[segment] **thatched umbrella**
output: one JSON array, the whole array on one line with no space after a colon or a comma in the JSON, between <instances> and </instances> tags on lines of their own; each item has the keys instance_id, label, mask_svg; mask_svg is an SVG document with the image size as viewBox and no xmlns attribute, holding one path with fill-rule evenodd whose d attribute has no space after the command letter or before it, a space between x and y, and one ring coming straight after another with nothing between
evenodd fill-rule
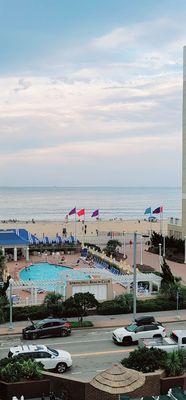
<instances>
[{"instance_id":1,"label":"thatched umbrella","mask_svg":"<svg viewBox=\"0 0 186 400\"><path fill-rule=\"evenodd\" d=\"M102 391L115 395L130 393L144 385L145 381L145 376L143 373L130 369L123 367L122 364L117 363L112 365L111 368L108 369L94 377L90 384L94 387Z\"/></svg>"}]
</instances>

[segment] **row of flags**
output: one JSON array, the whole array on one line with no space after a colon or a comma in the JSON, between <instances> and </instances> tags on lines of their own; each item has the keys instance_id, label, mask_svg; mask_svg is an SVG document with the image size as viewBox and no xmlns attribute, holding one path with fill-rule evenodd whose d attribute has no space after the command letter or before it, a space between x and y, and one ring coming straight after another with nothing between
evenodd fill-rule
<instances>
[{"instance_id":1,"label":"row of flags","mask_svg":"<svg viewBox=\"0 0 186 400\"><path fill-rule=\"evenodd\" d=\"M158 214L163 213L163 206L160 206L158 207L152 211L152 208L150 207L146 208L144 214ZM77 211L76 207L74 207L68 214L69 216L73 215L77 215L78 217L83 216L85 216L85 210L84 208ZM95 209L97 210L94 210L91 216L92 217L99 217L99 209Z\"/></svg>"},{"instance_id":2,"label":"row of flags","mask_svg":"<svg viewBox=\"0 0 186 400\"><path fill-rule=\"evenodd\" d=\"M76 207L74 207L68 214L69 216L73 215L77 215L79 217L81 216L85 216L85 210L84 208L79 210L78 212L76 209ZM94 210L91 216L92 217L99 217L99 209L95 209L97 210Z\"/></svg>"},{"instance_id":3,"label":"row of flags","mask_svg":"<svg viewBox=\"0 0 186 400\"><path fill-rule=\"evenodd\" d=\"M151 207L146 208L145 212L143 213L146 214L158 214L163 213L163 207L161 206L159 207L158 207L152 211Z\"/></svg>"}]
</instances>

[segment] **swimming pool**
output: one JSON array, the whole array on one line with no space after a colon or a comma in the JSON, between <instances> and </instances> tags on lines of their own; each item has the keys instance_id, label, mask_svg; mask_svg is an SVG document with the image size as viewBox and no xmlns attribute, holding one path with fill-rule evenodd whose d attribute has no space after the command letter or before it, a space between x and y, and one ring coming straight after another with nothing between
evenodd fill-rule
<instances>
[{"instance_id":1,"label":"swimming pool","mask_svg":"<svg viewBox=\"0 0 186 400\"><path fill-rule=\"evenodd\" d=\"M69 280L88 280L92 277L90 276L85 273L78 270L78 271L68 267L60 266L48 263L36 263L22 270L21 271L19 275L20 279L20 280L25 281L44 281L53 280L60 281L64 285ZM51 287L50 287L50 289L55 289Z\"/></svg>"}]
</instances>

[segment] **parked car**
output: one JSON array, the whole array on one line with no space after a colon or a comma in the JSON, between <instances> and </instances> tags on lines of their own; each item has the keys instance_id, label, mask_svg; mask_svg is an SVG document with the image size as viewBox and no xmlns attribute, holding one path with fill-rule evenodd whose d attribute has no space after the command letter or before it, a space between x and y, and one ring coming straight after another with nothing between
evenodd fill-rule
<instances>
[{"instance_id":1,"label":"parked car","mask_svg":"<svg viewBox=\"0 0 186 400\"><path fill-rule=\"evenodd\" d=\"M158 323L154 322L150 324L148 324L138 325L134 323L126 327L119 328L114 331L112 336L113 340L116 344L130 345L138 343L138 340L144 338L142 339L149 338L156 338L165 337L166 334L165 329L162 325L157 322Z\"/></svg>"},{"instance_id":2,"label":"parked car","mask_svg":"<svg viewBox=\"0 0 186 400\"><path fill-rule=\"evenodd\" d=\"M65 319L56 318L52 318L48 318L40 321L35 322L31 321L31 325L28 326L22 330L22 338L27 340L30 339L36 340L35 339L52 336L52 337L57 336L63 336L61 337L67 336L71 334L71 324Z\"/></svg>"},{"instance_id":3,"label":"parked car","mask_svg":"<svg viewBox=\"0 0 186 400\"><path fill-rule=\"evenodd\" d=\"M33 359L37 362L41 362L45 370L54 370L58 372L59 373L63 373L69 368L72 366L72 361L71 356L68 352L61 350L54 349L44 345L26 345L22 346L15 346L10 348L9 350L8 357L23 356Z\"/></svg>"},{"instance_id":4,"label":"parked car","mask_svg":"<svg viewBox=\"0 0 186 400\"><path fill-rule=\"evenodd\" d=\"M186 330L175 330L171 333L170 337L161 338L149 339L141 339L139 342L140 347L145 347L149 348L154 347L158 349L165 350L163 351L169 352L176 351L174 350L186 349Z\"/></svg>"}]
</instances>

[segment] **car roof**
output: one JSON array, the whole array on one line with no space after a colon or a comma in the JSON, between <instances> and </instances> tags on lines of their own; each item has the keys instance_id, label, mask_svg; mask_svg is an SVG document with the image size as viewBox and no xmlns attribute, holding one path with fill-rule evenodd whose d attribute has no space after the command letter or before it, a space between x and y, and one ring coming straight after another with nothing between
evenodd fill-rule
<instances>
[{"instance_id":1,"label":"car roof","mask_svg":"<svg viewBox=\"0 0 186 400\"><path fill-rule=\"evenodd\" d=\"M49 318L46 318L37 322L41 323L56 322L62 322L67 320L62 318L61 319L59 318L47 317Z\"/></svg>"},{"instance_id":2,"label":"car roof","mask_svg":"<svg viewBox=\"0 0 186 400\"><path fill-rule=\"evenodd\" d=\"M154 316L148 315L144 315L146 316L140 316L135 318L136 323L138 321L152 319L154 320L155 319Z\"/></svg>"},{"instance_id":3,"label":"car roof","mask_svg":"<svg viewBox=\"0 0 186 400\"><path fill-rule=\"evenodd\" d=\"M48 348L44 345L24 345L22 346L14 346L9 349L9 351L13 354L26 353L31 352L46 351L47 349Z\"/></svg>"}]
</instances>

